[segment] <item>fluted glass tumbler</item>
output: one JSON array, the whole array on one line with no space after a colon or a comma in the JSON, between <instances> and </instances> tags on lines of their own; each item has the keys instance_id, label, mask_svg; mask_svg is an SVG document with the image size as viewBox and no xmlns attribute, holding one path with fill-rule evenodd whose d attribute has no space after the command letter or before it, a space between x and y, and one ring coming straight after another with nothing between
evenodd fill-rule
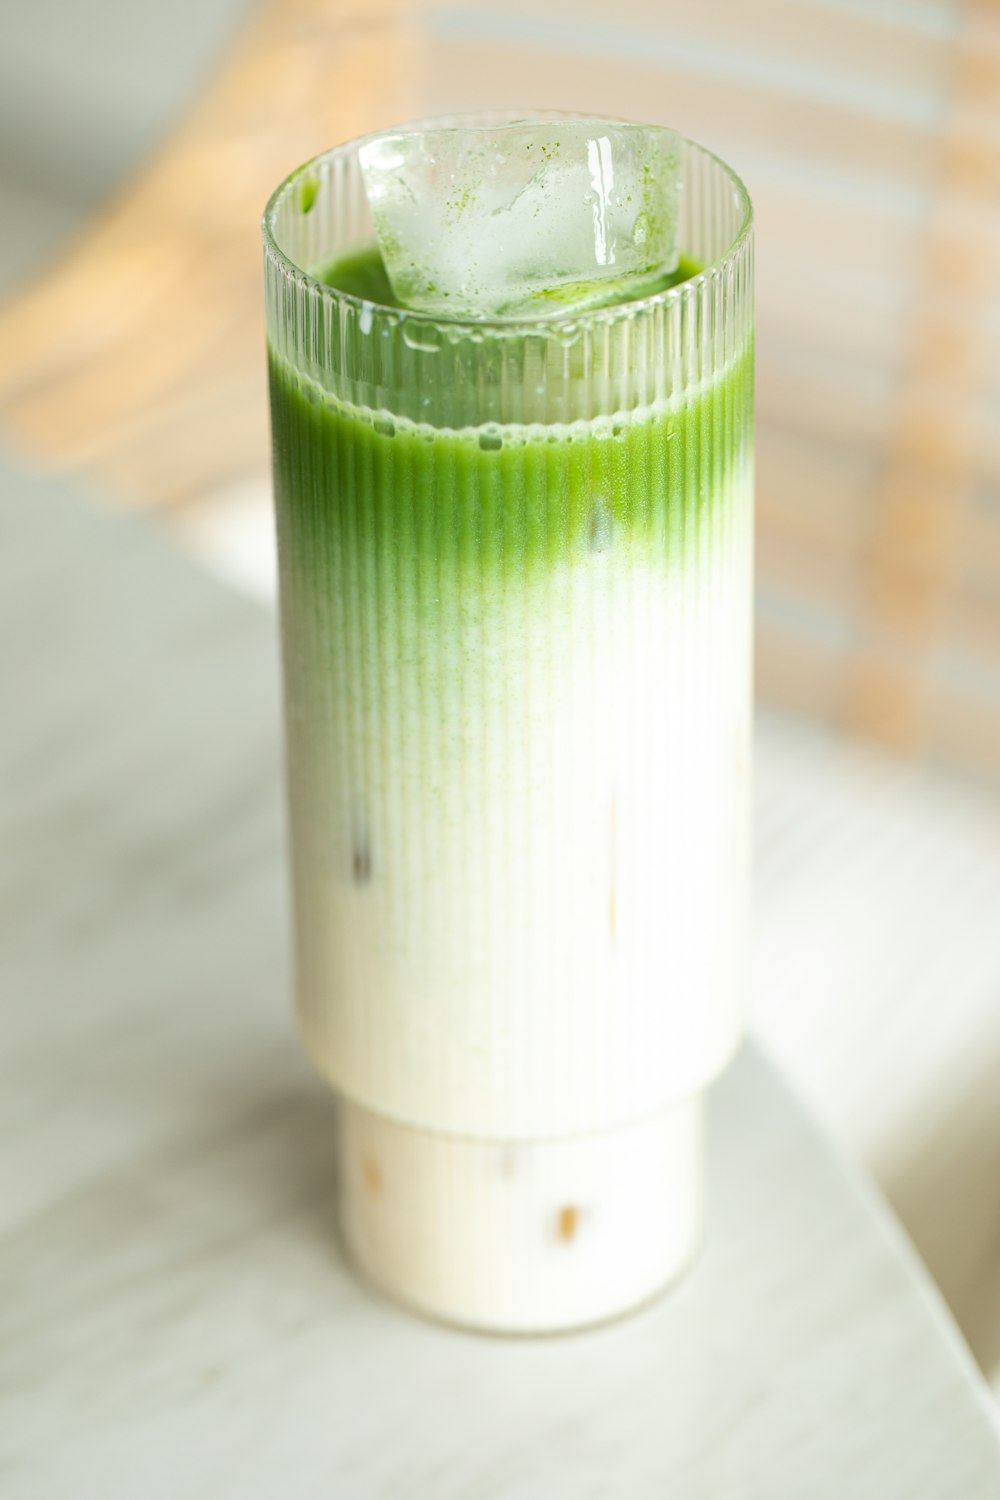
<instances>
[{"instance_id":1,"label":"fluted glass tumbler","mask_svg":"<svg viewBox=\"0 0 1000 1500\"><path fill-rule=\"evenodd\" d=\"M355 141L296 171L271 198L263 223L292 842L298 1014L308 1051L338 1093L341 1233L368 1278L414 1308L470 1327L523 1332L577 1327L627 1310L673 1281L695 1253L702 1232L702 1099L739 1041L746 947L752 581L752 228L746 191L725 164L691 142L682 144L681 247L693 274L666 292L582 315L484 324L433 318L324 284L319 269L374 242Z\"/></svg>"}]
</instances>

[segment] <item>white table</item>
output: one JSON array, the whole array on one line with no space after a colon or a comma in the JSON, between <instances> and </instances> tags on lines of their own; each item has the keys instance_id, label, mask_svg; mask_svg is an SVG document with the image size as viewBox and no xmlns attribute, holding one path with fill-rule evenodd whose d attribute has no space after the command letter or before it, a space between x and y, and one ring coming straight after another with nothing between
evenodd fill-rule
<instances>
[{"instance_id":1,"label":"white table","mask_svg":"<svg viewBox=\"0 0 1000 1500\"><path fill-rule=\"evenodd\" d=\"M1000 1493L1000 1435L989 1397L937 1294L872 1190L831 1148L764 1058L749 1045L714 1097L710 1239L701 1263L678 1292L642 1314L593 1334L545 1341L489 1341L428 1326L370 1295L343 1267L333 1240L331 1101L299 1055L289 1014L276 655L272 621L168 554L141 525L94 514L58 490L0 469L0 669L6 710L0 735L0 1026L0 1492L6 1500L224 1500L354 1500L547 1500L678 1496L685 1500L995 1500Z\"/></svg>"}]
</instances>

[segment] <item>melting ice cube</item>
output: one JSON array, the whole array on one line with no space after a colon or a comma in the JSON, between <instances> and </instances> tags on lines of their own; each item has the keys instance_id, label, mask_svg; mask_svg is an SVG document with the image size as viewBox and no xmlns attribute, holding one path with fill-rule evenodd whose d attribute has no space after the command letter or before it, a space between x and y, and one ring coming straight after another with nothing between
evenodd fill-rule
<instances>
[{"instance_id":1,"label":"melting ice cube","mask_svg":"<svg viewBox=\"0 0 1000 1500\"><path fill-rule=\"evenodd\" d=\"M405 306L446 315L479 318L538 315L573 310L642 293L652 279L674 270L678 259L679 150L676 133L662 128L590 120L519 121L505 126L433 128L386 133L361 146L360 161L379 244L394 293Z\"/></svg>"}]
</instances>

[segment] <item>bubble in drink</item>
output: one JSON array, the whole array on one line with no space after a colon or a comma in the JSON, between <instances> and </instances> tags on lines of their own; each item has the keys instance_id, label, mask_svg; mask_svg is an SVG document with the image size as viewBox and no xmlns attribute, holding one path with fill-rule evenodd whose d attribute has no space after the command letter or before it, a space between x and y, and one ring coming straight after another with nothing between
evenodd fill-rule
<instances>
[{"instance_id":1,"label":"bubble in drink","mask_svg":"<svg viewBox=\"0 0 1000 1500\"><path fill-rule=\"evenodd\" d=\"M359 156L377 237L393 292L404 306L447 316L488 319L565 313L646 294L655 282L675 269L678 259L679 148L676 133L660 128L592 120L523 121L504 126L436 128L385 133L362 145Z\"/></svg>"}]
</instances>

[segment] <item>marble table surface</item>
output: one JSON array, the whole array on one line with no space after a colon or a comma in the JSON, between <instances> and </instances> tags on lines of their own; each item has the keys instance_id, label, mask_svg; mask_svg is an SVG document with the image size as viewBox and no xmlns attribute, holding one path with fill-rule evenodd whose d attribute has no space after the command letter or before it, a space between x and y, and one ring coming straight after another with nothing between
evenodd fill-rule
<instances>
[{"instance_id":1,"label":"marble table surface","mask_svg":"<svg viewBox=\"0 0 1000 1500\"><path fill-rule=\"evenodd\" d=\"M874 1191L823 1136L762 1053L749 1043L713 1097L709 1241L698 1267L674 1294L636 1317L590 1334L546 1340L488 1340L431 1327L383 1302L352 1277L337 1251L332 1211L333 1105L300 1056L290 1020L276 653L272 620L171 555L142 524L94 513L60 487L0 468L0 860L0 1494L7 1500L311 1499L546 1500L676 1496L686 1500L994 1500L1000 1493L1000 1433L989 1396L936 1291Z\"/></svg>"}]
</instances>

